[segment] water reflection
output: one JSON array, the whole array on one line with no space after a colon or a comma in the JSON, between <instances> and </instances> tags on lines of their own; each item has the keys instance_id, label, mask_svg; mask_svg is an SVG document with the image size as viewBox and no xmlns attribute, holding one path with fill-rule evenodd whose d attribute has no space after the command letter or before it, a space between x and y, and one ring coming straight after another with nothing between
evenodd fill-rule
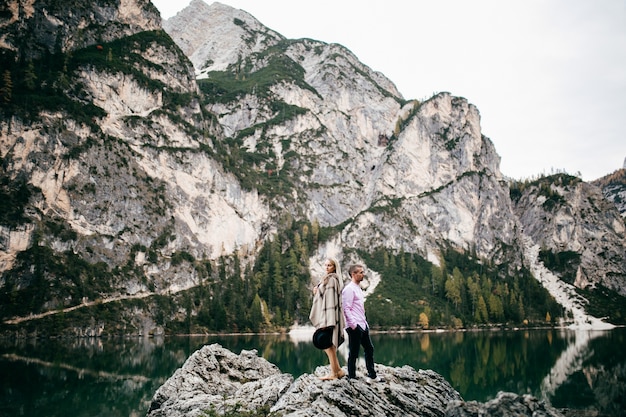
<instances>
[{"instance_id":1,"label":"water reflection","mask_svg":"<svg viewBox=\"0 0 626 417\"><path fill-rule=\"evenodd\" d=\"M542 395L550 401L555 407L590 408L599 410L601 415L612 416L626 416L626 351L624 347L626 328L612 331L577 332L568 334L572 341L552 368L551 373L547 375L542 384Z\"/></svg>"},{"instance_id":2,"label":"water reflection","mask_svg":"<svg viewBox=\"0 0 626 417\"><path fill-rule=\"evenodd\" d=\"M474 399L484 401L494 397L498 390L505 390L520 393L536 393L536 389L562 350L566 347L566 341L559 338L555 339L550 332L541 331L525 332L465 332L434 334L414 334L401 336L402 343L397 343L398 338L378 334L375 342L377 349L376 357L378 362L395 366L407 363L417 369L432 369L444 376L461 394L466 400Z\"/></svg>"},{"instance_id":3,"label":"water reflection","mask_svg":"<svg viewBox=\"0 0 626 417\"><path fill-rule=\"evenodd\" d=\"M154 392L196 350L205 344L218 343L234 352L256 349L259 355L278 366L283 371L297 376L314 371L316 367L327 363L326 356L309 342L295 341L284 335L240 335L216 337L183 337L147 339L79 339L70 341L40 340L0 341L0 416L144 416ZM626 351L623 347L626 340L626 328L600 332L580 332L553 330L439 333L373 334L376 362L390 366L409 365L417 369L432 369L445 377L466 400L486 401L502 390L535 395L559 407L597 410L604 415L626 415ZM345 345L340 349L341 361L345 366L347 352Z\"/></svg>"}]
</instances>

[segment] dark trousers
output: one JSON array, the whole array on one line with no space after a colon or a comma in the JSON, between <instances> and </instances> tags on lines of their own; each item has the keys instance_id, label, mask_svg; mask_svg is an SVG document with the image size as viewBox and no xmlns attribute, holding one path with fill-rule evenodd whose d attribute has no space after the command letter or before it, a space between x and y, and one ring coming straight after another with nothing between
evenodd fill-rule
<instances>
[{"instance_id":1,"label":"dark trousers","mask_svg":"<svg viewBox=\"0 0 626 417\"><path fill-rule=\"evenodd\" d=\"M368 376L372 378L376 378L376 372L374 368L374 361L373 357L374 349L369 333L369 329L362 329L359 325L355 329L347 328L347 331L349 339L349 352L347 365L348 367L348 378L356 378L356 362L359 354L360 346L362 345L364 349L364 354Z\"/></svg>"}]
</instances>

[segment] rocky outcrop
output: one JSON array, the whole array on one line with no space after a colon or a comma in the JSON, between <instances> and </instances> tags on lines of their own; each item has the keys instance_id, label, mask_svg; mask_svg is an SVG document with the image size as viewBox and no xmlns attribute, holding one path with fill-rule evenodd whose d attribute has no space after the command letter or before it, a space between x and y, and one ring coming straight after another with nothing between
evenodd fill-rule
<instances>
[{"instance_id":1,"label":"rocky outcrop","mask_svg":"<svg viewBox=\"0 0 626 417\"><path fill-rule=\"evenodd\" d=\"M605 198L615 204L624 219L626 217L626 167L594 181L591 183L601 188Z\"/></svg>"},{"instance_id":2,"label":"rocky outcrop","mask_svg":"<svg viewBox=\"0 0 626 417\"><path fill-rule=\"evenodd\" d=\"M276 366L257 356L256 351L242 351L239 356L216 344L205 346L191 355L182 367L157 390L146 417L189 417L205 415L206 410L222 414L235 411L246 412L270 413L277 416L327 416L331 417L354 416L402 416L429 417L442 416L459 417L487 415L524 416L562 416L558 411L533 397L500 392L495 399L483 404L475 402L464 402L457 391L437 373L429 370L416 370L408 366L398 367L376 366L379 375L385 378L384 382L367 383L364 378L321 381L317 375L325 374L327 367L318 367L314 374L305 374L294 380L291 375L281 373Z\"/></svg>"},{"instance_id":3,"label":"rocky outcrop","mask_svg":"<svg viewBox=\"0 0 626 417\"><path fill-rule=\"evenodd\" d=\"M564 253L574 253L576 257L571 263L569 277L566 271L561 271L560 278L579 288L594 287L599 284L626 296L626 288L623 284L626 273L626 263L624 257L624 248L626 244L626 226L615 205L604 197L600 188L567 175L560 174L542 178L527 185L518 197L514 199L514 207L527 236L545 251L550 251L555 254Z\"/></svg>"},{"instance_id":4,"label":"rocky outcrop","mask_svg":"<svg viewBox=\"0 0 626 417\"><path fill-rule=\"evenodd\" d=\"M204 0L192 0L189 5L175 16L163 22L163 27L191 60L200 75L208 70L217 71L226 70L228 66L246 56L260 52L274 45L285 37L264 26L247 12L235 9L217 2L213 2L210 7Z\"/></svg>"},{"instance_id":5,"label":"rocky outcrop","mask_svg":"<svg viewBox=\"0 0 626 417\"><path fill-rule=\"evenodd\" d=\"M108 42L146 30L160 30L160 21L159 12L152 3L146 0L100 0L85 2L78 0L59 1L45 0L9 0L0 5L0 27L2 31L0 38L0 47L15 51L21 59L36 59L47 53L67 52L100 42Z\"/></svg>"},{"instance_id":6,"label":"rocky outcrop","mask_svg":"<svg viewBox=\"0 0 626 417\"><path fill-rule=\"evenodd\" d=\"M530 395L518 395L513 393L499 392L496 398L485 403L481 403L474 401L464 402L454 401L447 406L446 417L463 417L496 416L519 417L525 416L542 417L553 417L562 416L561 412Z\"/></svg>"},{"instance_id":7,"label":"rocky outcrop","mask_svg":"<svg viewBox=\"0 0 626 417\"><path fill-rule=\"evenodd\" d=\"M256 351L243 351L239 356L216 344L201 348L189 357L183 366L159 388L152 401L148 415L152 417L197 416L212 408L221 412L241 407L245 410L253 410L274 405L280 396L288 390L294 378L290 375L281 373L276 366L257 356Z\"/></svg>"}]
</instances>

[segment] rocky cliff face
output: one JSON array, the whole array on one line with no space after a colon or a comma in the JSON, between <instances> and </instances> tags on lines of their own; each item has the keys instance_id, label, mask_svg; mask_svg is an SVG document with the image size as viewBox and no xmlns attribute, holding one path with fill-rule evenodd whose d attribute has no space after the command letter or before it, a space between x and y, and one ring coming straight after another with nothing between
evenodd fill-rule
<instances>
[{"instance_id":1,"label":"rocky cliff face","mask_svg":"<svg viewBox=\"0 0 626 417\"><path fill-rule=\"evenodd\" d=\"M443 240L461 248L475 247L480 256L504 259L503 247L514 245L518 237L514 231L516 222L499 169L499 158L490 140L480 134L480 114L467 100L444 93L424 103L404 100L391 81L362 64L344 47L310 40L286 41L262 26L250 15L216 3L210 6L199 0L165 23L164 27L195 62L196 70L211 79L219 71L233 71L240 80L265 67L272 67L279 57L295 68L293 80L279 80L264 93L259 83L231 98L208 97L206 108L217 116L227 136L239 136L247 150L268 154L277 177L299 171L291 180L295 185L292 193L281 204L309 218L317 218L323 226L350 223L342 235L342 243L352 247L370 248L379 242L396 249L409 248L434 255ZM280 112L272 109L277 103L300 110L295 117L279 121ZM194 31L193 26L214 28L209 31ZM375 224L385 224L384 230L373 230ZM228 27L217 31L215 22ZM408 229L403 226L404 222L413 225Z\"/></svg>"},{"instance_id":2,"label":"rocky cliff face","mask_svg":"<svg viewBox=\"0 0 626 417\"><path fill-rule=\"evenodd\" d=\"M183 9L176 17L163 22L163 27L191 61L200 76L208 71L223 71L243 57L262 52L285 38L281 35L267 28L245 11L234 9L216 2L210 6L202 0L192 0L187 8Z\"/></svg>"},{"instance_id":3,"label":"rocky cliff face","mask_svg":"<svg viewBox=\"0 0 626 417\"><path fill-rule=\"evenodd\" d=\"M1 244L0 265L3 271L15 272L1 282L5 290L52 284L57 289L36 299L32 308L47 310L80 303L176 292L198 285L198 273L187 263L172 262L172 255L213 259L240 251L243 257L265 238L269 216L267 205L255 190L244 190L233 176L226 173L212 156L212 138L221 137L221 131L199 105L198 89L190 62L160 28L158 11L148 2L122 1L81 8L85 15L74 13L70 4L35 2L28 7L8 4L18 11L5 39L28 39L29 53L33 58L49 47L31 27L41 13L63 28L63 50L72 52L65 60L67 87L49 91L70 105L92 105L103 110L90 117L61 108L54 111L43 109L32 120L17 116L5 117L13 109L7 108L1 125L0 147L4 168L3 175L9 183L18 183L25 178L28 201L21 201L27 220L9 221L0 227ZM33 257L44 263L68 264L78 257L109 272L95 275L89 266L82 274L87 281L100 281L94 286L81 282L69 284L54 271L31 272ZM88 20L89 27L109 26L109 19L118 22L123 28L107 29L96 45L92 37L70 32L77 29L70 17ZM45 255L23 252L32 247L51 248ZM15 198L13 187L7 184L6 195ZM73 290L67 291L67 285L80 288L80 296ZM12 48L10 44L3 52L10 57ZM38 88L48 94L43 82Z\"/></svg>"},{"instance_id":4,"label":"rocky cliff face","mask_svg":"<svg viewBox=\"0 0 626 417\"><path fill-rule=\"evenodd\" d=\"M623 219L612 202L605 199L600 188L566 175L558 175L553 177L539 180L525 189L515 204L515 209L527 235L544 250L554 253L572 253L577 255L570 265L570 282L580 288L598 284L624 294L622 282L624 263L624 238L626 230Z\"/></svg>"},{"instance_id":5,"label":"rocky cliff face","mask_svg":"<svg viewBox=\"0 0 626 417\"><path fill-rule=\"evenodd\" d=\"M329 382L319 380L318 376L306 374L299 377L294 381L290 374L281 374L276 366L257 356L256 351L244 351L237 355L217 345L209 345L195 352L175 374L161 386L154 396L147 417L162 417L197 416L210 411L225 414L235 411L243 413L269 413L281 416L409 416L421 417L440 416L460 417L482 415L531 416L562 416L559 411L529 395L520 396L508 393L499 393L497 397L485 404L474 402L464 402L458 393L437 373L427 370L415 370L408 366L398 368L376 365L378 374L385 378L385 382L369 384L362 378L351 380L345 378ZM319 367L320 376L327 371Z\"/></svg>"},{"instance_id":6,"label":"rocky cliff face","mask_svg":"<svg viewBox=\"0 0 626 417\"><path fill-rule=\"evenodd\" d=\"M305 40L286 42L258 24L250 15L216 4L210 6L196 0L183 12L166 22L165 27L190 56L203 55L195 61L196 71L209 79L220 71L231 71L243 79L247 73L272 64L269 49L282 49L302 73L301 79L277 83L271 87L271 95L261 96L259 85L230 98L209 101L207 108L216 114L228 135L241 137L245 146L256 151L261 145L272 150L277 175L295 168L308 174L295 179L294 201L284 201L283 205L329 225L346 224L338 240L341 246L368 250L381 244L389 248L417 251L435 262L442 241L460 249L475 250L479 257L509 264L513 269L529 263L532 256L523 252L525 236L537 245L562 246L568 238L560 222L547 224L534 210L541 210L543 200L528 196L526 205L513 207L508 188L499 171L499 158L490 140L481 134L479 111L464 99L443 93L423 103L404 100L389 80L360 63L351 53L340 46ZM580 287L602 283L624 295L624 223L616 220L614 208L604 203L596 188L586 185L564 198L576 212L568 222L577 224L580 238L570 244L583 258L576 283ZM270 106L277 101L303 110L297 117L274 126L266 126L277 118ZM184 24L193 17L197 26L209 27L215 20L239 27L235 36L229 29L224 39L214 30L207 35ZM587 217L585 204L594 204L605 216ZM309 137L316 132L320 140L312 147ZM548 239L535 233L533 228L552 235ZM257 45L269 45L264 50Z\"/></svg>"},{"instance_id":7,"label":"rocky cliff face","mask_svg":"<svg viewBox=\"0 0 626 417\"><path fill-rule=\"evenodd\" d=\"M160 17L158 11L149 0L100 0L87 3L77 0L64 1L44 0L9 0L0 5L0 24L3 34L0 38L0 47L17 52L21 59L36 59L47 53L69 52L100 42L108 42L143 31L160 29Z\"/></svg>"},{"instance_id":8,"label":"rocky cliff face","mask_svg":"<svg viewBox=\"0 0 626 417\"><path fill-rule=\"evenodd\" d=\"M612 173L604 177L594 181L591 183L601 188L606 199L614 203L623 217L626 217L626 168L623 168Z\"/></svg>"},{"instance_id":9,"label":"rocky cliff face","mask_svg":"<svg viewBox=\"0 0 626 417\"><path fill-rule=\"evenodd\" d=\"M123 0L81 4L39 1L7 3L2 11L4 68L26 91L19 100L32 100L35 111L21 114L9 100L3 109L0 140L4 196L16 203L0 227L0 285L6 295L34 290L33 305L20 307L23 318L32 312L158 295L172 296L186 289L203 286L211 268L223 257L236 256L245 267L253 264L262 243L273 237L285 215L303 221L317 221L335 232L319 256L355 257L354 252L382 247L420 254L437 265L442 246L464 251L514 272L537 261L526 252L526 240L557 250L579 251L581 261L576 286L602 284L626 295L623 223L594 187L584 184L559 191L567 203L557 212L542 209L542 200L531 190L513 204L508 185L499 171L499 158L491 141L481 134L479 110L465 99L444 92L424 102L404 99L390 80L363 64L344 47L306 39L289 41L244 12L216 3L209 6L198 0L163 25L172 38L160 30L158 14L151 4L138 0ZM137 329L153 328L164 321L154 304L146 311L124 310ZM28 61L45 56L46 62L61 61L53 72L29 68ZM50 265L70 265L80 272L72 282ZM188 300L177 300L177 310L194 314ZM37 95L57 100L63 105L38 104ZM32 86L32 70L40 77Z\"/></svg>"}]
</instances>

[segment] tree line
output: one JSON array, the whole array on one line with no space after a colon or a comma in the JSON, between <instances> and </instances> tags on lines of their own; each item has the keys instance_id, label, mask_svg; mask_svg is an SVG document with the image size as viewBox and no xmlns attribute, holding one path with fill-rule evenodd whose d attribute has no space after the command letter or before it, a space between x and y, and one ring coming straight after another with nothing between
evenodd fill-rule
<instances>
[{"instance_id":1,"label":"tree line","mask_svg":"<svg viewBox=\"0 0 626 417\"><path fill-rule=\"evenodd\" d=\"M254 265L247 265L242 270L241 261L238 256L220 258L216 265L206 262L202 274L203 278L196 296L196 303L200 307L192 331L251 331L255 332L273 330L290 326L294 321L303 324L307 322L312 300L310 284L309 259L323 234L317 222L303 223L287 219L288 226L263 246Z\"/></svg>"},{"instance_id":2,"label":"tree line","mask_svg":"<svg viewBox=\"0 0 626 417\"><path fill-rule=\"evenodd\" d=\"M556 319L563 316L563 309L525 268L513 275L505 273L486 261L450 248L442 250L438 266L413 253L395 252L381 247L371 254L361 253L370 268L381 273L381 280L374 294L366 299L366 308L370 325L374 327L386 328L396 326L412 328L445 327L465 327L502 324L554 323Z\"/></svg>"},{"instance_id":3,"label":"tree line","mask_svg":"<svg viewBox=\"0 0 626 417\"><path fill-rule=\"evenodd\" d=\"M395 252L390 249L379 248L370 253L359 251L358 255L363 259L370 270L380 274L380 280L374 292L366 298L366 307L369 323L374 329L439 327L454 328L503 324L517 325L528 324L552 324L563 315L563 309L526 269L512 276L504 273L494 266L469 254L443 248L438 266L415 253ZM312 298L309 259L321 240L332 232L314 224L294 222L263 246L255 264L242 268L239 257L222 257L216 265L207 263L195 304L198 309L197 319L192 319L191 331L234 331L266 331L289 327L292 323L307 324ZM371 283L374 278L371 273L367 278ZM190 313L195 307L190 304Z\"/></svg>"}]
</instances>

